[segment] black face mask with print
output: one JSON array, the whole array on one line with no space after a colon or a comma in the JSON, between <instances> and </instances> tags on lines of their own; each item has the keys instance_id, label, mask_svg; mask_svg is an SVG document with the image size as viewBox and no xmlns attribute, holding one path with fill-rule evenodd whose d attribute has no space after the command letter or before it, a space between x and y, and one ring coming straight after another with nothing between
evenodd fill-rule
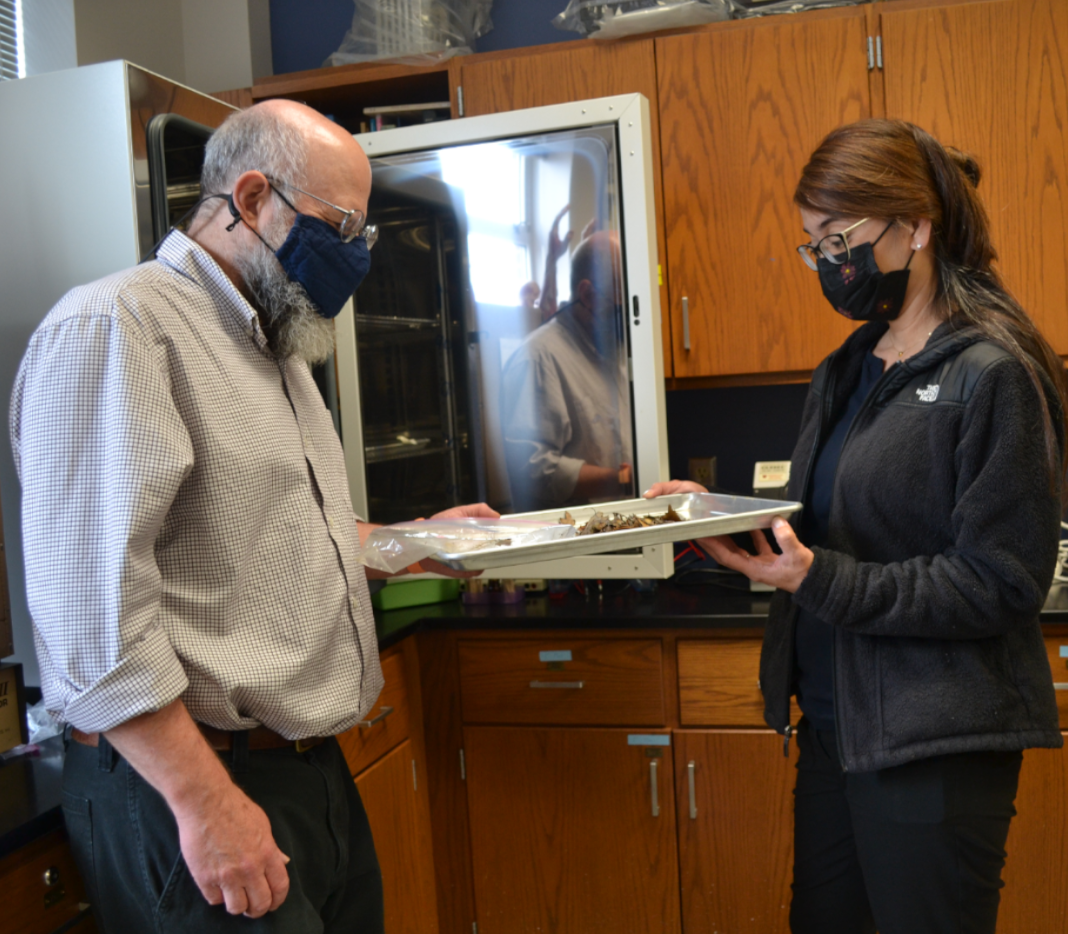
<instances>
[{"instance_id":1,"label":"black face mask with print","mask_svg":"<svg viewBox=\"0 0 1068 934\"><path fill-rule=\"evenodd\" d=\"M821 287L826 298L839 313L852 320L861 321L876 320L886 322L896 319L902 311L909 278L909 267L913 253L903 269L884 273L879 269L874 257L873 247L891 227L891 223L873 243L862 244L850 250L849 260L839 265L821 256L817 263Z\"/></svg>"}]
</instances>

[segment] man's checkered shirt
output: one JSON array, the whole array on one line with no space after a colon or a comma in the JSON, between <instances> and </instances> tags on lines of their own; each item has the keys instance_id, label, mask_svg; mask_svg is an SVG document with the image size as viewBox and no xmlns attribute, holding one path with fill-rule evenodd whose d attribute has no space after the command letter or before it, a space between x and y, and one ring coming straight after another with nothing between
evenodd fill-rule
<instances>
[{"instance_id":1,"label":"man's checkered shirt","mask_svg":"<svg viewBox=\"0 0 1068 934\"><path fill-rule=\"evenodd\" d=\"M374 625L339 440L306 364L272 359L255 311L207 253L180 233L170 234L156 260L74 290L58 302L34 334L15 381L10 420L12 444L21 481L26 583L47 709L84 731L102 731L182 697L194 719L221 729L238 730L262 724L291 739L333 734L351 727L371 706L383 686Z\"/></svg>"}]
</instances>

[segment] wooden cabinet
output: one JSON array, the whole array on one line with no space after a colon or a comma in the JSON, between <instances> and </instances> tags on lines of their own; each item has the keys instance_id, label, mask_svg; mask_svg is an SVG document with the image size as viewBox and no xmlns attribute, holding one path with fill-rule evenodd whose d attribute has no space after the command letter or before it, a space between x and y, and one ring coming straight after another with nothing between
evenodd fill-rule
<instances>
[{"instance_id":1,"label":"wooden cabinet","mask_svg":"<svg viewBox=\"0 0 1068 934\"><path fill-rule=\"evenodd\" d=\"M722 639L678 640L678 677L681 724L685 726L764 726L764 703L759 684L759 667L761 639ZM796 726L800 718L800 709L792 701L790 722Z\"/></svg>"},{"instance_id":2,"label":"wooden cabinet","mask_svg":"<svg viewBox=\"0 0 1068 934\"><path fill-rule=\"evenodd\" d=\"M0 892L5 893L0 911L0 930L5 934L51 934L58 931L71 931L77 934L91 934L97 930L87 905L84 885L75 866L65 834L61 831L55 831L16 851L0 862Z\"/></svg>"},{"instance_id":3,"label":"wooden cabinet","mask_svg":"<svg viewBox=\"0 0 1068 934\"><path fill-rule=\"evenodd\" d=\"M789 759L782 754L782 738L767 730L731 730L703 731L685 730L674 733L675 778L683 927L687 934L788 934L793 857L793 789L797 751L793 743Z\"/></svg>"},{"instance_id":4,"label":"wooden cabinet","mask_svg":"<svg viewBox=\"0 0 1068 934\"><path fill-rule=\"evenodd\" d=\"M464 731L478 934L617 934L622 931L679 932L680 926L672 760L669 746L647 745L654 737L618 729L470 727ZM653 734L671 742L665 730Z\"/></svg>"},{"instance_id":5,"label":"wooden cabinet","mask_svg":"<svg viewBox=\"0 0 1068 934\"><path fill-rule=\"evenodd\" d=\"M830 129L871 115L866 53L866 9L851 8L755 22L736 23L656 40L674 376L683 377L810 371L849 334L851 324L828 308L816 276L798 257L795 247L807 239L792 199L794 187L811 152ZM685 340L684 301L688 318L689 348Z\"/></svg>"},{"instance_id":6,"label":"wooden cabinet","mask_svg":"<svg viewBox=\"0 0 1068 934\"><path fill-rule=\"evenodd\" d=\"M1068 653L1068 637L1057 638L1047 637L1045 642L1056 694L1060 725L1062 729L1068 729L1068 654L1062 655L1062 649Z\"/></svg>"},{"instance_id":7,"label":"wooden cabinet","mask_svg":"<svg viewBox=\"0 0 1068 934\"><path fill-rule=\"evenodd\" d=\"M565 638L561 640L482 640L459 643L459 656L464 721L470 723L602 724L657 725L665 724L661 640L596 640Z\"/></svg>"},{"instance_id":8,"label":"wooden cabinet","mask_svg":"<svg viewBox=\"0 0 1068 934\"><path fill-rule=\"evenodd\" d=\"M406 741L356 777L356 783L370 823L383 878L386 934L435 934L438 930L433 854L429 837L429 813L425 792L421 793L419 785L420 774L410 740Z\"/></svg>"},{"instance_id":9,"label":"wooden cabinet","mask_svg":"<svg viewBox=\"0 0 1068 934\"><path fill-rule=\"evenodd\" d=\"M426 774L426 760L422 745L422 709L415 641L409 639L384 654L381 661L386 686L367 720L338 737L370 823L383 879L386 934L438 934L438 919L434 864L434 855Z\"/></svg>"},{"instance_id":10,"label":"wooden cabinet","mask_svg":"<svg viewBox=\"0 0 1068 934\"><path fill-rule=\"evenodd\" d=\"M471 116L629 93L642 93L650 101L653 157L653 167L660 166L660 132L657 105L657 66L652 38L617 43L605 43L592 40L472 57L461 61L459 79L463 92L463 115ZM654 168L654 194L657 217L657 246L662 272L660 296L665 372L671 374L671 333L668 313L661 173Z\"/></svg>"},{"instance_id":11,"label":"wooden cabinet","mask_svg":"<svg viewBox=\"0 0 1068 934\"><path fill-rule=\"evenodd\" d=\"M1063 883L1064 868L1068 863L1068 746L1058 750L1034 749L1025 752L1016 801L1017 815L1012 821L1006 847L1008 857L1003 875L1004 887L997 930L1015 934L1044 934L1068 930L1068 888Z\"/></svg>"},{"instance_id":12,"label":"wooden cabinet","mask_svg":"<svg viewBox=\"0 0 1068 934\"><path fill-rule=\"evenodd\" d=\"M404 654L395 651L382 659L384 688L375 706L367 715L367 719L361 724L337 737L350 769L355 776L409 736L410 732L410 715Z\"/></svg>"},{"instance_id":13,"label":"wooden cabinet","mask_svg":"<svg viewBox=\"0 0 1068 934\"><path fill-rule=\"evenodd\" d=\"M263 79L251 90L254 101L279 96L306 101L355 129L364 105L451 99L455 115L471 116L621 93L642 92L651 102L658 250L662 271L661 304L666 373L675 376L674 386L801 380L848 335L852 325L829 310L814 274L796 257L795 246L805 239L791 195L808 155L831 128L869 116L901 117L922 125L942 141L975 153L985 170L980 190L988 207L1005 278L1060 354L1068 355L1068 317L1062 313L1068 282L1068 5L1061 0L888 0L869 5L726 23L609 43L589 40L459 58L424 69L392 64L358 65Z\"/></svg>"},{"instance_id":14,"label":"wooden cabinet","mask_svg":"<svg viewBox=\"0 0 1068 934\"><path fill-rule=\"evenodd\" d=\"M1060 355L1068 354L1068 317L1063 310L1068 283L1068 5L1061 0L980 0L966 3L884 3L877 6L882 44L886 116L914 121L942 141L975 154L984 170L979 190L989 210L993 238L1007 282Z\"/></svg>"}]
</instances>

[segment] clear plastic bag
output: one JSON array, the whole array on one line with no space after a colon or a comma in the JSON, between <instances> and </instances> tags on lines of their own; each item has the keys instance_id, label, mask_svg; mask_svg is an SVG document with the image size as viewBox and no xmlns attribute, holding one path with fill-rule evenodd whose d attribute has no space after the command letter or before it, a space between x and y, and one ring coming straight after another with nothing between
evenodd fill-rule
<instances>
[{"instance_id":1,"label":"clear plastic bag","mask_svg":"<svg viewBox=\"0 0 1068 934\"><path fill-rule=\"evenodd\" d=\"M366 566L388 573L396 573L425 558L438 554L461 555L489 548L537 544L572 537L577 533L575 527L555 520L533 520L473 518L433 519L400 523L379 528L372 532L359 556L359 561Z\"/></svg>"},{"instance_id":2,"label":"clear plastic bag","mask_svg":"<svg viewBox=\"0 0 1068 934\"><path fill-rule=\"evenodd\" d=\"M455 55L471 53L475 39L492 29L490 17L491 0L354 0L355 8L352 26L345 35L340 47L325 60L324 67L387 59L410 64L429 64Z\"/></svg>"},{"instance_id":3,"label":"clear plastic bag","mask_svg":"<svg viewBox=\"0 0 1068 934\"><path fill-rule=\"evenodd\" d=\"M63 724L52 717L45 707L43 700L27 708L27 721L30 744L35 744L63 732Z\"/></svg>"},{"instance_id":4,"label":"clear plastic bag","mask_svg":"<svg viewBox=\"0 0 1068 934\"><path fill-rule=\"evenodd\" d=\"M698 25L730 18L732 11L731 0L606 0L569 0L567 7L551 21L557 29L575 31L591 38L610 39L657 30Z\"/></svg>"}]
</instances>

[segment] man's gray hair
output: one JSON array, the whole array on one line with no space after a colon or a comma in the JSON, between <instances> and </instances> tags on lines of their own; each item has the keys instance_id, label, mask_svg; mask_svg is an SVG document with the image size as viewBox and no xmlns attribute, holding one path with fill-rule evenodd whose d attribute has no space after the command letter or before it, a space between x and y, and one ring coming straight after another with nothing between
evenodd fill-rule
<instances>
[{"instance_id":1,"label":"man's gray hair","mask_svg":"<svg viewBox=\"0 0 1068 934\"><path fill-rule=\"evenodd\" d=\"M304 187L307 152L307 143L301 131L269 109L261 107L253 107L230 115L213 134L207 144L201 179L202 194L228 194L239 176L248 171L259 171L274 181Z\"/></svg>"}]
</instances>

